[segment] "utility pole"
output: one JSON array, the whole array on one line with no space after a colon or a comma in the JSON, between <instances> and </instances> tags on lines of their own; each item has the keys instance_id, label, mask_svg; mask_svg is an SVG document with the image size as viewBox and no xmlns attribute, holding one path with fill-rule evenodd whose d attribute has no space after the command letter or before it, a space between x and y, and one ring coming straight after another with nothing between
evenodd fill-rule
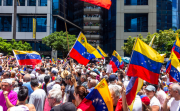
<instances>
[{"instance_id":1,"label":"utility pole","mask_svg":"<svg viewBox=\"0 0 180 111\"><path fill-rule=\"evenodd\" d=\"M16 39L16 25L17 11L17 0L14 0L14 13L13 26L13 39Z\"/></svg>"}]
</instances>

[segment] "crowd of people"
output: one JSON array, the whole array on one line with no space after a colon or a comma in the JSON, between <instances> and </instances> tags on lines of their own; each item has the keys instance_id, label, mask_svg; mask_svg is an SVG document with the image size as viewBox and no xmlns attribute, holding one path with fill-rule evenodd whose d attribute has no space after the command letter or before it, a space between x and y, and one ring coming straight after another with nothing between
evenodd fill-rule
<instances>
[{"instance_id":1,"label":"crowd of people","mask_svg":"<svg viewBox=\"0 0 180 111\"><path fill-rule=\"evenodd\" d=\"M129 111L126 99L126 89L130 81L131 77L127 76L126 72L128 69L128 64L125 64L124 68L119 70L115 73L107 71L107 67L101 59L93 63L89 63L89 64L85 66L77 63L70 59L67 59L67 62L63 62L59 61L53 62L48 59L42 58L42 64L34 66L29 65L25 66L18 66L16 59L11 56L4 56L0 55L0 111L83 111L79 106L83 100L94 88L102 79L106 79L113 103L114 111ZM135 98L133 107L133 111L180 111L180 87L178 83L173 83L169 82L169 77L166 73L166 69L164 65L160 70L159 84L155 85L144 81L143 87L137 94Z\"/></svg>"}]
</instances>

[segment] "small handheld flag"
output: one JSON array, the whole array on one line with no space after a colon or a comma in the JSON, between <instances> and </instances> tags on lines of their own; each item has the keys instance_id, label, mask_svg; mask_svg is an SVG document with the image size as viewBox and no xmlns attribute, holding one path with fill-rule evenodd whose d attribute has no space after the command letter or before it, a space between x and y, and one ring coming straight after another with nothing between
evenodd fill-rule
<instances>
[{"instance_id":1,"label":"small handheld flag","mask_svg":"<svg viewBox=\"0 0 180 111\"><path fill-rule=\"evenodd\" d=\"M118 69L118 67L119 69L121 65L121 68L123 64L124 64L121 59L121 55L120 57L119 55L114 49L114 52L113 53L109 64L112 65L113 72L115 73Z\"/></svg>"}]
</instances>

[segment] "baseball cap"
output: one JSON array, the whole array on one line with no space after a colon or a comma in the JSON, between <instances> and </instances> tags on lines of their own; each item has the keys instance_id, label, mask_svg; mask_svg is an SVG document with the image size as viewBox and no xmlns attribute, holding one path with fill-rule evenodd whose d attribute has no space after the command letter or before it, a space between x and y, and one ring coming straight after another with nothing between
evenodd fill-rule
<instances>
[{"instance_id":1,"label":"baseball cap","mask_svg":"<svg viewBox=\"0 0 180 111\"><path fill-rule=\"evenodd\" d=\"M109 81L113 81L116 80L116 75L112 74L114 75L110 75L109 77Z\"/></svg>"},{"instance_id":2,"label":"baseball cap","mask_svg":"<svg viewBox=\"0 0 180 111\"><path fill-rule=\"evenodd\" d=\"M3 78L2 83L4 82L5 83L10 83L8 84L12 85L12 80L10 79L4 79Z\"/></svg>"},{"instance_id":3,"label":"baseball cap","mask_svg":"<svg viewBox=\"0 0 180 111\"><path fill-rule=\"evenodd\" d=\"M51 65L54 67L56 67L56 64Z\"/></svg>"},{"instance_id":4,"label":"baseball cap","mask_svg":"<svg viewBox=\"0 0 180 111\"><path fill-rule=\"evenodd\" d=\"M52 70L51 73L53 73L55 75L58 73L54 70Z\"/></svg>"},{"instance_id":5,"label":"baseball cap","mask_svg":"<svg viewBox=\"0 0 180 111\"><path fill-rule=\"evenodd\" d=\"M77 110L75 106L72 102L67 102L63 104L62 104L59 111L76 111Z\"/></svg>"},{"instance_id":6,"label":"baseball cap","mask_svg":"<svg viewBox=\"0 0 180 111\"><path fill-rule=\"evenodd\" d=\"M156 89L153 85L148 85L145 89L149 91L154 91L155 93Z\"/></svg>"},{"instance_id":7,"label":"baseball cap","mask_svg":"<svg viewBox=\"0 0 180 111\"><path fill-rule=\"evenodd\" d=\"M150 100L148 96L144 95L141 95L140 97L142 102L146 105L148 106L150 104Z\"/></svg>"},{"instance_id":8,"label":"baseball cap","mask_svg":"<svg viewBox=\"0 0 180 111\"><path fill-rule=\"evenodd\" d=\"M61 86L59 84L55 84L52 88L53 89L60 89L61 91Z\"/></svg>"},{"instance_id":9,"label":"baseball cap","mask_svg":"<svg viewBox=\"0 0 180 111\"><path fill-rule=\"evenodd\" d=\"M60 83L62 80L62 78L60 77L56 77L55 83L56 82Z\"/></svg>"}]
</instances>

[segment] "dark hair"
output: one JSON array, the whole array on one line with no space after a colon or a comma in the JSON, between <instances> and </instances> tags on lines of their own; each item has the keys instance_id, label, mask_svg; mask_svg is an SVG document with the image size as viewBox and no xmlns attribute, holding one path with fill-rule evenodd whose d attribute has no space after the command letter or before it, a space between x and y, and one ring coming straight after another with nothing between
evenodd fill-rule
<instances>
[{"instance_id":1,"label":"dark hair","mask_svg":"<svg viewBox=\"0 0 180 111\"><path fill-rule=\"evenodd\" d=\"M19 89L18 95L18 99L19 101L23 101L27 98L28 94L28 88L25 86L21 86Z\"/></svg>"},{"instance_id":2,"label":"dark hair","mask_svg":"<svg viewBox=\"0 0 180 111\"><path fill-rule=\"evenodd\" d=\"M72 75L70 74L66 76L66 80L70 80L69 79L71 80Z\"/></svg>"},{"instance_id":3,"label":"dark hair","mask_svg":"<svg viewBox=\"0 0 180 111\"><path fill-rule=\"evenodd\" d=\"M33 81L31 78L31 82L30 82L33 87L37 87L38 85L38 80L37 79L33 79Z\"/></svg>"},{"instance_id":4,"label":"dark hair","mask_svg":"<svg viewBox=\"0 0 180 111\"><path fill-rule=\"evenodd\" d=\"M44 82L45 82L44 86L43 86L46 93L47 95L47 86L46 86L49 81L51 77L49 76L45 76L44 78Z\"/></svg>"},{"instance_id":5,"label":"dark hair","mask_svg":"<svg viewBox=\"0 0 180 111\"><path fill-rule=\"evenodd\" d=\"M11 73L9 71L5 71L7 72L4 72L5 75L5 73L9 76L7 77L11 77Z\"/></svg>"},{"instance_id":6,"label":"dark hair","mask_svg":"<svg viewBox=\"0 0 180 111\"><path fill-rule=\"evenodd\" d=\"M41 67L40 70L41 71L44 73L45 73L45 68L43 67Z\"/></svg>"},{"instance_id":7,"label":"dark hair","mask_svg":"<svg viewBox=\"0 0 180 111\"><path fill-rule=\"evenodd\" d=\"M80 95L78 96L83 100L89 93L85 87L83 86L77 86L75 89L75 93Z\"/></svg>"}]
</instances>

